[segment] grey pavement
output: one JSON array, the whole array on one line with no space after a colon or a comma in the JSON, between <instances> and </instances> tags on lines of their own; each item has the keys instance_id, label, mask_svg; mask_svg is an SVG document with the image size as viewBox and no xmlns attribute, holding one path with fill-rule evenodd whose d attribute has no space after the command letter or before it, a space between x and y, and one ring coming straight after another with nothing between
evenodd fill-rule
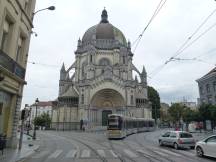
<instances>
[{"instance_id":1,"label":"grey pavement","mask_svg":"<svg viewBox=\"0 0 216 162\"><path fill-rule=\"evenodd\" d=\"M108 140L105 133L90 132L51 131L39 131L38 134L40 137L40 148L28 158L23 161L26 162L88 162L123 162L151 162L149 161L158 162L211 162L215 160L207 158L200 158L196 156L194 150L176 150L172 148L168 147L160 147L158 144L158 137L162 132L167 130L157 130L153 132L148 132L131 135L126 138L122 140ZM196 134L200 137L204 135Z\"/></svg>"},{"instance_id":2,"label":"grey pavement","mask_svg":"<svg viewBox=\"0 0 216 162\"><path fill-rule=\"evenodd\" d=\"M0 154L0 162L20 162L32 155L33 153L39 149L39 139L38 139L34 141L33 141L31 137L24 134L23 137L23 141L22 148L21 150L9 148L4 149L4 155Z\"/></svg>"},{"instance_id":3,"label":"grey pavement","mask_svg":"<svg viewBox=\"0 0 216 162\"><path fill-rule=\"evenodd\" d=\"M27 136L24 136L24 143L23 147L21 151L7 149L3 157L0 156L0 162L15 162L19 161L26 162L92 162L123 162L152 162L185 162L211 162L216 159L200 158L196 156L194 150L177 150L167 147L158 147L158 137L164 132L168 129L159 129L153 132L148 132L131 135L126 138L122 140L108 140L105 131L78 132L74 131L38 131L37 134L38 140L34 141L27 139ZM211 135L211 133L207 132L205 133L194 133L195 139L200 139L205 137ZM34 146L27 146L31 143Z\"/></svg>"}]
</instances>

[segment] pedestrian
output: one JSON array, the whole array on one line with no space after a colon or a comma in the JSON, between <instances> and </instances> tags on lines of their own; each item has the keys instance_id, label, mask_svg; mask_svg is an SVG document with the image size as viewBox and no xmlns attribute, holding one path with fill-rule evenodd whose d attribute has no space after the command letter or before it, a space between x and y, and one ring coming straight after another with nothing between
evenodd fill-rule
<instances>
[{"instance_id":1,"label":"pedestrian","mask_svg":"<svg viewBox=\"0 0 216 162\"><path fill-rule=\"evenodd\" d=\"M81 119L80 122L80 129L82 132L83 128L83 119Z\"/></svg>"}]
</instances>

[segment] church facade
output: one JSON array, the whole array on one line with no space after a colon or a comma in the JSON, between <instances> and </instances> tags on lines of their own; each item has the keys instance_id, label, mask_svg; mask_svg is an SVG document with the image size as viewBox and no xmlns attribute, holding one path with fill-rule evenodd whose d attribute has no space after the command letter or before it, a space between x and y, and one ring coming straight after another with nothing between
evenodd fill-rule
<instances>
[{"instance_id":1,"label":"church facade","mask_svg":"<svg viewBox=\"0 0 216 162\"><path fill-rule=\"evenodd\" d=\"M78 129L80 120L83 120L89 128L96 127L106 126L108 114L115 113L133 117L146 118L152 118L151 109L151 104L148 99L147 92L147 75L144 66L141 72L138 70L132 62L133 54L131 50L131 43L126 41L125 37L121 31L110 23L109 24L107 12L104 8L102 12L100 23L89 28L84 34L82 40L78 40L77 50L75 52L75 61L67 70L63 64L60 72L59 89L59 93L56 105L53 110L52 119L52 128L54 129L65 130ZM68 75L72 70L74 75ZM134 78L134 73L138 74Z\"/></svg>"}]
</instances>

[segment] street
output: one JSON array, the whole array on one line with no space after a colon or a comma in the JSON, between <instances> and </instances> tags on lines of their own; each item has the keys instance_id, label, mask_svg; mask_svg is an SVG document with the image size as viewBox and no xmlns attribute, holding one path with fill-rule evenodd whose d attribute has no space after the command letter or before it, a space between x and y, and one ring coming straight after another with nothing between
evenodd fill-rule
<instances>
[{"instance_id":1,"label":"street","mask_svg":"<svg viewBox=\"0 0 216 162\"><path fill-rule=\"evenodd\" d=\"M91 133L85 132L78 132L38 131L38 137L39 135L38 143L40 144L40 148L31 156L24 162L72 162L70 161L77 162L139 162L185 162L208 162L215 161L215 159L209 158L201 158L196 156L194 150L187 150L189 149L181 150L176 150L172 148L168 147L160 147L158 144L158 138L160 134L164 131L158 130L157 131L134 134L122 140L108 140L104 132L95 132Z\"/></svg>"}]
</instances>

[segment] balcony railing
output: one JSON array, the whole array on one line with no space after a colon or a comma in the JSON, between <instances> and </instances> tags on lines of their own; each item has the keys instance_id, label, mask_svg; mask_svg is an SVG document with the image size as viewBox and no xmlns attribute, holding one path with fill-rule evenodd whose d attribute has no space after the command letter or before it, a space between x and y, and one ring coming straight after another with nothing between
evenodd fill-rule
<instances>
[{"instance_id":1,"label":"balcony railing","mask_svg":"<svg viewBox=\"0 0 216 162\"><path fill-rule=\"evenodd\" d=\"M16 62L1 50L0 51L0 66L4 67L6 69L20 78L24 80L25 76L25 69L22 67Z\"/></svg>"}]
</instances>

